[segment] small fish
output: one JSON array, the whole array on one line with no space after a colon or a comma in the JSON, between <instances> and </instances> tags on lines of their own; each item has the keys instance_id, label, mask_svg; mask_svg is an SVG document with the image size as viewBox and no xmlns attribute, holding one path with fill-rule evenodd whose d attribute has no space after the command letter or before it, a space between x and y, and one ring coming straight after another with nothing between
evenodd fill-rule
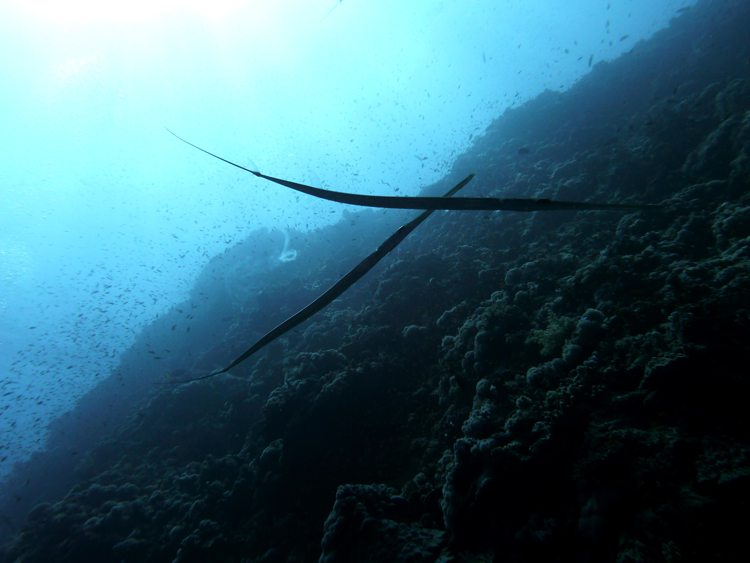
<instances>
[{"instance_id":1,"label":"small fish","mask_svg":"<svg viewBox=\"0 0 750 563\"><path fill-rule=\"evenodd\" d=\"M322 19L321 21L325 20L330 14L343 0L339 0L339 2L332 7L325 15Z\"/></svg>"},{"instance_id":2,"label":"small fish","mask_svg":"<svg viewBox=\"0 0 750 563\"><path fill-rule=\"evenodd\" d=\"M623 35L620 39L620 41L622 41L626 40L629 36L629 34L627 34Z\"/></svg>"},{"instance_id":3,"label":"small fish","mask_svg":"<svg viewBox=\"0 0 750 563\"><path fill-rule=\"evenodd\" d=\"M593 60L594 56L593 53L590 57L590 58L588 62L588 66L591 67L592 65Z\"/></svg>"}]
</instances>

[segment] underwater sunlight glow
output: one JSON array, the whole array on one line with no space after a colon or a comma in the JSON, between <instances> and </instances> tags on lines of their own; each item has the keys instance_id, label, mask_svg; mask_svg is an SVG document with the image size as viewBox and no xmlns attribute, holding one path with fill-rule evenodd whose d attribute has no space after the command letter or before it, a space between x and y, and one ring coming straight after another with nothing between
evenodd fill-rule
<instances>
[{"instance_id":1,"label":"underwater sunlight glow","mask_svg":"<svg viewBox=\"0 0 750 563\"><path fill-rule=\"evenodd\" d=\"M130 0L126 2L120 2L109 0L100 1L94 0L69 0L65 1L49 0L16 0L17 4L23 8L32 12L38 16L64 22L93 22L97 21L128 22L156 17L169 12L182 10L200 15L207 18L224 18L241 0Z\"/></svg>"}]
</instances>

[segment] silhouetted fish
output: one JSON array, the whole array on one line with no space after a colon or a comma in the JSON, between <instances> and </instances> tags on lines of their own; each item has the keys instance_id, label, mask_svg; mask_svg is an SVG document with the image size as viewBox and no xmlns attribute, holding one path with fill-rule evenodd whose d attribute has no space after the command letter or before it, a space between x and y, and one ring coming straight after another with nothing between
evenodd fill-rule
<instances>
[{"instance_id":1,"label":"silhouetted fish","mask_svg":"<svg viewBox=\"0 0 750 563\"><path fill-rule=\"evenodd\" d=\"M330 13L344 0L339 0L339 2L332 7L325 15L322 19L321 21L327 18Z\"/></svg>"},{"instance_id":2,"label":"silhouetted fish","mask_svg":"<svg viewBox=\"0 0 750 563\"><path fill-rule=\"evenodd\" d=\"M524 212L547 211L596 210L649 210L662 209L662 206L635 203L631 204L616 204L558 201L547 199L535 199L476 197L449 198L449 197L374 196L327 190L265 175L256 170L244 167L218 156L183 139L168 129L166 130L185 143L215 158L266 180L315 197L344 204L391 209L442 210L498 210Z\"/></svg>"}]
</instances>

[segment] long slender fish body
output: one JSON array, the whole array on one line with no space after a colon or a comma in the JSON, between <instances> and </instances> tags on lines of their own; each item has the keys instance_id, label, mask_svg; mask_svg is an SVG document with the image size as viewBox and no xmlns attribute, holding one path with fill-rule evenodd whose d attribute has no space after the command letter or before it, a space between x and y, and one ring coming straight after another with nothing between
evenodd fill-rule
<instances>
[{"instance_id":1,"label":"long slender fish body","mask_svg":"<svg viewBox=\"0 0 750 563\"><path fill-rule=\"evenodd\" d=\"M334 5L326 14L322 19L321 21L325 20L328 16L343 0L339 0L339 2Z\"/></svg>"}]
</instances>

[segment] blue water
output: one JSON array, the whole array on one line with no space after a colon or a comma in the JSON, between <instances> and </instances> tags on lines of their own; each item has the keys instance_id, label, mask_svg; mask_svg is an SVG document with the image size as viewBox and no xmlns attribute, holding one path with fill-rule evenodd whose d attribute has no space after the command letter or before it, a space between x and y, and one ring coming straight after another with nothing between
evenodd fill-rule
<instances>
[{"instance_id":1,"label":"blue water","mask_svg":"<svg viewBox=\"0 0 750 563\"><path fill-rule=\"evenodd\" d=\"M600 61L615 58L666 25L675 14L692 2L659 0L436 1L290 0L271 2L126 2L111 8L92 8L84 2L21 1L0 3L0 172L0 476L45 443L47 422L65 412L101 378L107 377L135 336L154 319L185 298L205 263L259 228L273 229L277 239L290 230L306 232L340 220L347 207L303 196L256 179L187 147L165 132L165 126L203 147L241 164L253 162L266 174L345 191L409 196L448 173L454 160L505 108L526 101L546 89L565 90ZM296 251L285 236L284 259L294 259Z\"/></svg>"}]
</instances>

